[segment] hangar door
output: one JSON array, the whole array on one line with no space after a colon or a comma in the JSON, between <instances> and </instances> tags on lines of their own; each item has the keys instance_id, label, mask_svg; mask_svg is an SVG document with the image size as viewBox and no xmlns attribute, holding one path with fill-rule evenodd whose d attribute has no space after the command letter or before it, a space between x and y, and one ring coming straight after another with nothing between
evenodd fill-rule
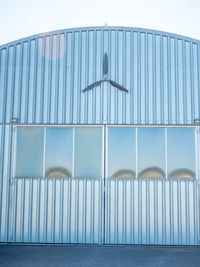
<instances>
[{"instance_id":1,"label":"hangar door","mask_svg":"<svg viewBox=\"0 0 200 267\"><path fill-rule=\"evenodd\" d=\"M60 243L87 243L110 244L198 244L199 229L198 216L198 129L194 127L159 127L105 126L15 126L15 147L14 151L15 159L12 210L12 229L11 242Z\"/></svg>"},{"instance_id":2,"label":"hangar door","mask_svg":"<svg viewBox=\"0 0 200 267\"><path fill-rule=\"evenodd\" d=\"M107 127L106 164L105 211L105 243L112 244L168 244L173 245L198 244L199 229L198 228L198 213L199 209L198 198L198 140L197 136L198 130L193 127L189 128L167 127Z\"/></svg>"}]
</instances>

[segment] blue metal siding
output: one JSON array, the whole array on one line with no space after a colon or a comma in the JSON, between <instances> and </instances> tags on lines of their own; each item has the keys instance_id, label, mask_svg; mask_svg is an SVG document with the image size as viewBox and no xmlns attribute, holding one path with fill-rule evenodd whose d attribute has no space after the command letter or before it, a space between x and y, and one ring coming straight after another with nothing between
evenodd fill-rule
<instances>
[{"instance_id":1,"label":"blue metal siding","mask_svg":"<svg viewBox=\"0 0 200 267\"><path fill-rule=\"evenodd\" d=\"M14 147L12 118L17 118L18 124L155 124L193 125L195 119L200 117L200 41L172 34L142 29L118 27L96 27L64 30L30 37L0 46L0 242L40 242L103 243L103 231L100 225L104 219L102 203L103 181L89 180L78 180L13 179ZM105 213L106 231L105 242L110 243L198 244L199 233L198 229L199 189L196 181L192 182L183 181L177 182L116 181L113 186L113 181L108 180L106 184L106 196L107 201ZM103 78L103 59L104 53L108 53L108 78L121 84L128 89L128 93L122 92L106 83L83 94L82 90L92 83ZM130 184L136 188L135 202L130 202L126 195ZM78 193L69 202L63 195L63 191L71 188ZM162 208L152 204L162 197ZM71 209L75 211L68 218L66 212ZM78 198L79 192L83 199L82 203ZM127 210L135 204L135 210ZM86 198L87 194L91 200L91 205ZM171 221L168 221L170 212L172 212ZM139 202L143 210L138 210ZM111 199L108 194L112 188ZM184 208L186 213L181 213ZM84 213L85 218L81 222ZM182 222L178 221L182 217Z\"/></svg>"},{"instance_id":2,"label":"blue metal siding","mask_svg":"<svg viewBox=\"0 0 200 267\"><path fill-rule=\"evenodd\" d=\"M199 42L178 36L172 36L162 33L122 28L104 28L77 29L38 36L2 46L0 58L1 67L0 72L0 102L0 122L9 123L11 118L16 117L20 123L54 123L118 124L193 124L195 118L200 117L199 104L200 77L199 66ZM129 93L121 92L107 83L88 92L80 92L91 83L103 78L102 67L103 56L106 51L108 55L109 66L108 77L128 88Z\"/></svg>"}]
</instances>

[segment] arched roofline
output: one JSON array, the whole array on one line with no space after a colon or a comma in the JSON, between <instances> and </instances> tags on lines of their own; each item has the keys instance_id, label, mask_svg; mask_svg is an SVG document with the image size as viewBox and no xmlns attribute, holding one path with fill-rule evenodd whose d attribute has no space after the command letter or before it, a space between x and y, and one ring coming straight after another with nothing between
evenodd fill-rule
<instances>
[{"instance_id":1,"label":"arched roofline","mask_svg":"<svg viewBox=\"0 0 200 267\"><path fill-rule=\"evenodd\" d=\"M42 37L64 33L77 32L81 31L100 30L118 30L134 32L148 33L155 34L178 39L195 43L199 45L200 45L200 40L177 34L163 31L135 27L117 26L90 26L88 27L79 27L63 29L52 31L40 33L26 37L12 41L2 45L0 45L0 49L3 49L12 46L28 41L35 39L39 37Z\"/></svg>"}]
</instances>

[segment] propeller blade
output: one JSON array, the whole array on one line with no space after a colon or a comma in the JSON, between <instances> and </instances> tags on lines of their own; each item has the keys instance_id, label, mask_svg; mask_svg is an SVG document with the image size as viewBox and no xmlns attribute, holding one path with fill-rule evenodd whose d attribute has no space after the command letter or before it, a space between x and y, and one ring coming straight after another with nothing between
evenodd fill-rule
<instances>
[{"instance_id":1,"label":"propeller blade","mask_svg":"<svg viewBox=\"0 0 200 267\"><path fill-rule=\"evenodd\" d=\"M105 76L108 72L108 62L107 53L104 54L103 68L103 73Z\"/></svg>"},{"instance_id":2,"label":"propeller blade","mask_svg":"<svg viewBox=\"0 0 200 267\"><path fill-rule=\"evenodd\" d=\"M86 88L81 91L84 92L93 88L100 85L102 81L99 81L95 82L90 85Z\"/></svg>"},{"instance_id":3,"label":"propeller blade","mask_svg":"<svg viewBox=\"0 0 200 267\"><path fill-rule=\"evenodd\" d=\"M122 86L115 82L111 80L107 80L111 85L123 91L127 92L129 91Z\"/></svg>"}]
</instances>

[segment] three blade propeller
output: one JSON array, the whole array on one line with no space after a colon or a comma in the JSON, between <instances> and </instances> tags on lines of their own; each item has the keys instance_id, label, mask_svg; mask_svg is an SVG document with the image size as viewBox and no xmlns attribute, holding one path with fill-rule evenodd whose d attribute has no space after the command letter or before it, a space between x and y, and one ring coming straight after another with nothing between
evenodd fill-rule
<instances>
[{"instance_id":1,"label":"three blade propeller","mask_svg":"<svg viewBox=\"0 0 200 267\"><path fill-rule=\"evenodd\" d=\"M128 92L128 90L119 84L114 81L107 79L106 74L107 76L108 70L108 62L107 53L105 53L104 58L103 65L103 69L104 79L99 81L97 81L91 84L86 88L81 91L83 92L93 89L93 88L98 86L103 82L107 82L111 84L113 86L117 88L122 91Z\"/></svg>"}]
</instances>

